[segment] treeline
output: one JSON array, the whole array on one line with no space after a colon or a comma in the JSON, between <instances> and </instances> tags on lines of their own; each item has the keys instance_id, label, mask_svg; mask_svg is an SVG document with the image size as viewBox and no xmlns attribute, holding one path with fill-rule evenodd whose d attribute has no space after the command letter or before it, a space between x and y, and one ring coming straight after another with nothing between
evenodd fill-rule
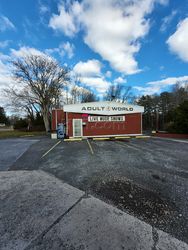
<instances>
[{"instance_id":1,"label":"treeline","mask_svg":"<svg viewBox=\"0 0 188 250\"><path fill-rule=\"evenodd\" d=\"M141 97L137 102L138 105L144 106L145 110L143 117L143 129L146 130L167 131L173 133L188 133L188 85L184 87L180 86L180 84L175 84L170 92L163 92L159 95L146 95Z\"/></svg>"},{"instance_id":2,"label":"treeline","mask_svg":"<svg viewBox=\"0 0 188 250\"><path fill-rule=\"evenodd\" d=\"M13 126L13 128L17 130L28 131L44 131L45 129L45 128L42 115L38 112L34 113L33 114L32 116L27 114L23 117L21 117L18 115L14 115L8 116L5 111L3 107L0 107L0 121L1 127Z\"/></svg>"}]
</instances>

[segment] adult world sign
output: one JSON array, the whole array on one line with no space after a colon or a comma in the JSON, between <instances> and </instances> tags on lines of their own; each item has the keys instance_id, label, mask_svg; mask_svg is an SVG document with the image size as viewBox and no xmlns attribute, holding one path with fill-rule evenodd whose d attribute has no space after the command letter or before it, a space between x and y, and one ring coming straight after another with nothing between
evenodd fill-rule
<instances>
[{"instance_id":1,"label":"adult world sign","mask_svg":"<svg viewBox=\"0 0 188 250\"><path fill-rule=\"evenodd\" d=\"M64 105L64 110L65 112L74 113L81 113L101 115L109 115L109 116L126 114L137 113L143 113L144 111L144 107L136 105L131 105L123 103L113 102L103 101L105 102L95 102L76 104L68 105Z\"/></svg>"}]
</instances>

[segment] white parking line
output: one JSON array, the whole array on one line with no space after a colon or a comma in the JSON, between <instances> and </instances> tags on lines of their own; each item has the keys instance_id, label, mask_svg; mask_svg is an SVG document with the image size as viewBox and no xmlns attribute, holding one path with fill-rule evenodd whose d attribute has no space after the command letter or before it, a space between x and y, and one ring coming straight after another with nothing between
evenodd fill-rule
<instances>
[{"instance_id":1,"label":"white parking line","mask_svg":"<svg viewBox=\"0 0 188 250\"><path fill-rule=\"evenodd\" d=\"M45 157L48 153L54 149L60 142L61 144L61 141L59 141L54 145L44 154L43 154L41 158Z\"/></svg>"},{"instance_id":2,"label":"white parking line","mask_svg":"<svg viewBox=\"0 0 188 250\"><path fill-rule=\"evenodd\" d=\"M87 138L87 143L89 147L91 154L94 154L94 152L90 143L88 139Z\"/></svg>"}]
</instances>

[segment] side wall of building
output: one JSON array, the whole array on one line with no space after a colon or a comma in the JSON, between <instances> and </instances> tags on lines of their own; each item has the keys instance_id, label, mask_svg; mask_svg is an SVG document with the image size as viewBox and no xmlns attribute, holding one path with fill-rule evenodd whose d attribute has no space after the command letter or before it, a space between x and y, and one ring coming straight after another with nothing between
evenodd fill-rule
<instances>
[{"instance_id":1,"label":"side wall of building","mask_svg":"<svg viewBox=\"0 0 188 250\"><path fill-rule=\"evenodd\" d=\"M68 125L67 132L68 132L68 136L71 137L73 136L73 119L82 119L83 121L86 125L83 125L83 136L95 136L112 135L133 134L141 134L142 132L142 114L140 113L129 114L125 114L125 121L123 122L88 122L88 118L79 113L67 113L68 122L66 121Z\"/></svg>"},{"instance_id":2,"label":"side wall of building","mask_svg":"<svg viewBox=\"0 0 188 250\"><path fill-rule=\"evenodd\" d=\"M61 109L55 109L57 110L52 110L52 116L51 127L52 131L55 131L57 128L58 123L65 123L65 114L63 110Z\"/></svg>"}]
</instances>

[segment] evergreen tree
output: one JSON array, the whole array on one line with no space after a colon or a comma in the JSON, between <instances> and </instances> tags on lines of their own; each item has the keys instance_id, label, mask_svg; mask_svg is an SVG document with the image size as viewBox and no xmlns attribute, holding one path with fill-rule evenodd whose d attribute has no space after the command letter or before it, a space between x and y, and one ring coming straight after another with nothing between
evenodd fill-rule
<instances>
[{"instance_id":1,"label":"evergreen tree","mask_svg":"<svg viewBox=\"0 0 188 250\"><path fill-rule=\"evenodd\" d=\"M0 123L8 125L9 124L9 120L8 117L7 117L3 107L0 107Z\"/></svg>"}]
</instances>

